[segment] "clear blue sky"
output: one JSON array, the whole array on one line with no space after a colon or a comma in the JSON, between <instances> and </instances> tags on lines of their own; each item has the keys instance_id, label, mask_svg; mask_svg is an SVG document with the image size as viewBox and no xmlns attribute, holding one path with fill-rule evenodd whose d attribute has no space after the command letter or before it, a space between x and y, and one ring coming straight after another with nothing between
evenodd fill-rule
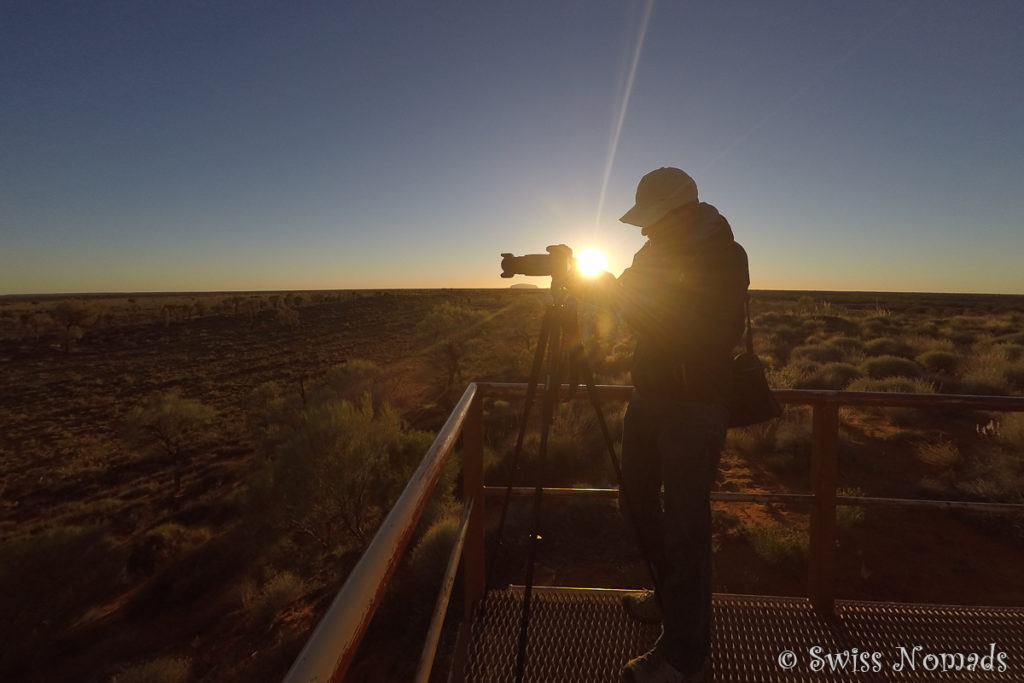
<instances>
[{"instance_id":1,"label":"clear blue sky","mask_svg":"<svg viewBox=\"0 0 1024 683\"><path fill-rule=\"evenodd\" d=\"M536 253L552 242L604 248L617 274L643 242L638 229L619 224L642 174L661 165L679 166L695 177L703 199L719 207L750 254L753 288L1024 293L1024 4L1018 1L596 2L66 2L4 2L0 20L0 293L408 287L501 287L499 252Z\"/></svg>"}]
</instances>

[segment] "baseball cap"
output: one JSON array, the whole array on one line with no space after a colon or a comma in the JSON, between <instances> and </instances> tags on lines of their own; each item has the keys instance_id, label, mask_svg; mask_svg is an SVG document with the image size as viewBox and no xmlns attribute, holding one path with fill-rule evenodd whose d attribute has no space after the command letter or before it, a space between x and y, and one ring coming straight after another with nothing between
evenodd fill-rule
<instances>
[{"instance_id":1,"label":"baseball cap","mask_svg":"<svg viewBox=\"0 0 1024 683\"><path fill-rule=\"evenodd\" d=\"M663 167L645 174L638 184L635 197L635 205L620 218L621 222L642 227L647 227L654 224L672 210L687 204L698 201L697 187L694 180L686 173L678 168Z\"/></svg>"}]
</instances>

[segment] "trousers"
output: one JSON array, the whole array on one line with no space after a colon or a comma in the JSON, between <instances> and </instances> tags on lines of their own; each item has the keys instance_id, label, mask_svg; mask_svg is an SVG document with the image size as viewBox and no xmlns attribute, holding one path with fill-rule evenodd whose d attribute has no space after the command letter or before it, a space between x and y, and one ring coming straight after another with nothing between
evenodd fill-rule
<instances>
[{"instance_id":1,"label":"trousers","mask_svg":"<svg viewBox=\"0 0 1024 683\"><path fill-rule=\"evenodd\" d=\"M662 633L655 646L674 667L684 673L694 672L703 665L710 647L712 565L710 491L714 483L727 428L728 411L723 405L645 396L636 392L631 399L624 418L622 446L620 510L636 534L641 549L653 564L663 616ZM664 489L664 505L661 494L662 485Z\"/></svg>"}]
</instances>

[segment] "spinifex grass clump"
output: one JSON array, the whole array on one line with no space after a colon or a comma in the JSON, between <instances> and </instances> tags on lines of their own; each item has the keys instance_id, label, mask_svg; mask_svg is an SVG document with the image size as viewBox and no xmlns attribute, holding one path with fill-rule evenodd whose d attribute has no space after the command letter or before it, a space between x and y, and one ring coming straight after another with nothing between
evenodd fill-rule
<instances>
[{"instance_id":1,"label":"spinifex grass clump","mask_svg":"<svg viewBox=\"0 0 1024 683\"><path fill-rule=\"evenodd\" d=\"M862 351L864 344L860 339L853 337L841 336L829 339L826 343L830 346L843 350L844 356L850 356Z\"/></svg>"},{"instance_id":2,"label":"spinifex grass clump","mask_svg":"<svg viewBox=\"0 0 1024 683\"><path fill-rule=\"evenodd\" d=\"M921 376L921 368L914 361L901 357L889 355L885 355L868 359L860 366L867 376L873 379L881 379L895 377L915 378Z\"/></svg>"},{"instance_id":3,"label":"spinifex grass clump","mask_svg":"<svg viewBox=\"0 0 1024 683\"><path fill-rule=\"evenodd\" d=\"M900 339L889 337L883 337L866 342L863 347L863 350L866 355L878 357L894 356L905 357L912 355L913 351L909 344Z\"/></svg>"},{"instance_id":4,"label":"spinifex grass clump","mask_svg":"<svg viewBox=\"0 0 1024 683\"><path fill-rule=\"evenodd\" d=\"M821 368L820 375L821 388L837 390L845 389L852 381L861 377L863 373L860 369L849 363L838 362L834 363L828 363Z\"/></svg>"},{"instance_id":5,"label":"spinifex grass clump","mask_svg":"<svg viewBox=\"0 0 1024 683\"><path fill-rule=\"evenodd\" d=\"M769 471L777 474L802 476L810 472L811 444L811 429L805 414L797 409L785 409L779 418L763 423L742 428L728 430L727 439L728 447L737 450L747 458L751 464L758 467L762 466Z\"/></svg>"},{"instance_id":6,"label":"spinifex grass clump","mask_svg":"<svg viewBox=\"0 0 1024 683\"><path fill-rule=\"evenodd\" d=\"M823 344L817 344L813 345L804 345L793 349L791 353L791 358L795 360L808 360L821 363L832 362L836 362L842 360L844 356L843 351L839 348L831 345Z\"/></svg>"},{"instance_id":7,"label":"spinifex grass clump","mask_svg":"<svg viewBox=\"0 0 1024 683\"><path fill-rule=\"evenodd\" d=\"M916 356L915 361L925 369L932 372L947 373L951 373L955 371L962 361L961 357L952 351L932 350L926 351Z\"/></svg>"},{"instance_id":8,"label":"spinifex grass clump","mask_svg":"<svg viewBox=\"0 0 1024 683\"><path fill-rule=\"evenodd\" d=\"M959 370L958 376L962 383L962 393L998 395L1006 395L1014 393L1024 371L1024 360L1020 359L1016 345L979 343L975 345L973 351Z\"/></svg>"}]
</instances>

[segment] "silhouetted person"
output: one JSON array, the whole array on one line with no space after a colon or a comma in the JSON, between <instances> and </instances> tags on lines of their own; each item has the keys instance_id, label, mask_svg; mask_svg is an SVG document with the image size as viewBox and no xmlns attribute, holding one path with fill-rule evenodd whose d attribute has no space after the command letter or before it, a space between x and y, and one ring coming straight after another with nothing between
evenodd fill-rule
<instances>
[{"instance_id":1,"label":"silhouetted person","mask_svg":"<svg viewBox=\"0 0 1024 683\"><path fill-rule=\"evenodd\" d=\"M652 650L630 661L622 671L622 681L699 682L708 680L712 578L710 490L715 478L728 421L726 404L731 388L731 357L744 329L744 306L749 280L746 252L734 240L730 225L714 206L698 201L697 188L690 176L677 168L660 168L644 176L637 187L635 205L619 220L640 227L649 241L635 254L632 264L616 281L610 276L595 288L616 307L637 338L632 367L633 392L623 426L621 510L639 536L638 543L654 565L657 590L623 600L626 610L636 619L662 623L662 634ZM659 492L664 484L664 507Z\"/></svg>"}]
</instances>

